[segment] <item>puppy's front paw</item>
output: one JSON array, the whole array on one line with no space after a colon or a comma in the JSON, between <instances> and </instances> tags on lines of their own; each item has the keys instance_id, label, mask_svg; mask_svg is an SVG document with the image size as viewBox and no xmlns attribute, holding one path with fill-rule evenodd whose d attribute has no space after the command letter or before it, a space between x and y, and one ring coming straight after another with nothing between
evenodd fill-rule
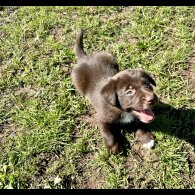
<instances>
[{"instance_id":1,"label":"puppy's front paw","mask_svg":"<svg viewBox=\"0 0 195 195\"><path fill-rule=\"evenodd\" d=\"M142 143L143 148L149 149L153 148L155 144L154 135L150 132L139 129L136 131L136 139Z\"/></svg>"},{"instance_id":2,"label":"puppy's front paw","mask_svg":"<svg viewBox=\"0 0 195 195\"><path fill-rule=\"evenodd\" d=\"M113 154L118 154L122 152L123 150L119 143L115 143L114 145L109 148L109 151Z\"/></svg>"},{"instance_id":3,"label":"puppy's front paw","mask_svg":"<svg viewBox=\"0 0 195 195\"><path fill-rule=\"evenodd\" d=\"M147 149L150 149L154 147L155 141L154 140L150 140L149 142L143 144L143 147Z\"/></svg>"}]
</instances>

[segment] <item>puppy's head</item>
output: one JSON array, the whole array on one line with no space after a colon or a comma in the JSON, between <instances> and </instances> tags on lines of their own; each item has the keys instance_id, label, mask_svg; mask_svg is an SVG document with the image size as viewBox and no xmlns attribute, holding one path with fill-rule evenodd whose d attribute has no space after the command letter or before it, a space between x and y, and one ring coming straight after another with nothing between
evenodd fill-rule
<instances>
[{"instance_id":1,"label":"puppy's head","mask_svg":"<svg viewBox=\"0 0 195 195\"><path fill-rule=\"evenodd\" d=\"M158 99L156 94L153 91L153 87L151 85L156 86L155 82L147 73L142 70L138 70L134 69L136 70L128 70L122 71L117 74L109 80L101 90L101 94L107 103L111 104L113 106L118 107L124 111L127 112L133 112L141 121L145 123L149 123L154 119L154 115L152 111L152 106L156 103Z\"/></svg>"}]
</instances>

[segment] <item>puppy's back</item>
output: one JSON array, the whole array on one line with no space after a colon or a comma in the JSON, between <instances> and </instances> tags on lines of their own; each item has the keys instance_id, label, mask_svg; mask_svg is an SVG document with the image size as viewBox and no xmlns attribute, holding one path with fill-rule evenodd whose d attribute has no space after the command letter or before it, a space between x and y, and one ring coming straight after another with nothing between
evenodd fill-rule
<instances>
[{"instance_id":1,"label":"puppy's back","mask_svg":"<svg viewBox=\"0 0 195 195\"><path fill-rule=\"evenodd\" d=\"M113 56L109 53L105 52L101 52L90 55L88 55L84 52L83 47L83 31L81 30L80 29L77 35L75 47L75 51L78 61L77 65L73 70L71 75L73 84L74 84L76 88L81 94L85 95L88 93L92 93L100 87L99 83L108 78L113 76L114 75L119 71L118 65Z\"/></svg>"}]
</instances>

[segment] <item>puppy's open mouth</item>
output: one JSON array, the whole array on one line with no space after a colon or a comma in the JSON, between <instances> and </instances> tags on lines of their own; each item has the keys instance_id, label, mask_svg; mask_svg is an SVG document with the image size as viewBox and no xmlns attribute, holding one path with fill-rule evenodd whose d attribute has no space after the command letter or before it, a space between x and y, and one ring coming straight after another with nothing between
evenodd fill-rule
<instances>
[{"instance_id":1,"label":"puppy's open mouth","mask_svg":"<svg viewBox=\"0 0 195 195\"><path fill-rule=\"evenodd\" d=\"M154 114L151 109L137 110L133 110L135 109L132 110L135 115L143 122L145 123L149 123L153 121L155 117Z\"/></svg>"}]
</instances>

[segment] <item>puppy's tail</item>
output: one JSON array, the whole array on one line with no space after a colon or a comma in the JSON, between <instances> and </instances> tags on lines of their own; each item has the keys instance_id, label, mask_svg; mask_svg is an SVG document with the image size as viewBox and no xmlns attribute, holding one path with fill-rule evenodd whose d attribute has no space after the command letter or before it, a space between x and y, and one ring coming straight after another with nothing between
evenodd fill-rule
<instances>
[{"instance_id":1,"label":"puppy's tail","mask_svg":"<svg viewBox=\"0 0 195 195\"><path fill-rule=\"evenodd\" d=\"M76 39L76 44L75 42L74 50L78 59L86 55L86 54L83 49L83 29L80 28L78 31Z\"/></svg>"}]
</instances>

